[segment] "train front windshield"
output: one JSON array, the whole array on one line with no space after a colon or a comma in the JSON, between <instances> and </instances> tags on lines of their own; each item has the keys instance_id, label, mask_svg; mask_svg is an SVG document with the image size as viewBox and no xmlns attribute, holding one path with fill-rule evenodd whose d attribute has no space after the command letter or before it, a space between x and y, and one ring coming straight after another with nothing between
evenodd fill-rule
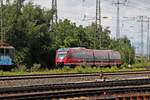
<instances>
[{"instance_id":1,"label":"train front windshield","mask_svg":"<svg viewBox=\"0 0 150 100\"><path fill-rule=\"evenodd\" d=\"M0 48L0 56L11 56L9 57L14 58L14 52L15 52L14 48Z\"/></svg>"},{"instance_id":2,"label":"train front windshield","mask_svg":"<svg viewBox=\"0 0 150 100\"><path fill-rule=\"evenodd\" d=\"M69 50L69 48L61 48L57 50L57 58L62 60L63 59L66 57L67 53Z\"/></svg>"},{"instance_id":3,"label":"train front windshield","mask_svg":"<svg viewBox=\"0 0 150 100\"><path fill-rule=\"evenodd\" d=\"M64 53L59 52L61 53L58 53L57 57L60 59L62 59L66 57L67 52L62 52Z\"/></svg>"}]
</instances>

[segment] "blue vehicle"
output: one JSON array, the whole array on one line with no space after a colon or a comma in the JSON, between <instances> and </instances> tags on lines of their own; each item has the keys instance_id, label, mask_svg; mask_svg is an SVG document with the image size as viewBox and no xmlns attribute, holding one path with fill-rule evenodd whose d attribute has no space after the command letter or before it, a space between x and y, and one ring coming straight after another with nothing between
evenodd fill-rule
<instances>
[{"instance_id":1,"label":"blue vehicle","mask_svg":"<svg viewBox=\"0 0 150 100\"><path fill-rule=\"evenodd\" d=\"M0 44L0 69L4 69L8 70L15 66L15 48L11 46L2 44Z\"/></svg>"}]
</instances>

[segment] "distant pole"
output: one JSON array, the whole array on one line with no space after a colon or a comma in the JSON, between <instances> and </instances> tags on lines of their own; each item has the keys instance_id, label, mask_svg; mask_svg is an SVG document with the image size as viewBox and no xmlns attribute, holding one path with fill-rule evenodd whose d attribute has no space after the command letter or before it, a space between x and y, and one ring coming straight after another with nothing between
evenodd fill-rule
<instances>
[{"instance_id":1,"label":"distant pole","mask_svg":"<svg viewBox=\"0 0 150 100\"><path fill-rule=\"evenodd\" d=\"M143 23L144 21L143 16L140 16L141 24L141 53L143 57L144 49L142 48L144 48L143 35Z\"/></svg>"},{"instance_id":2,"label":"distant pole","mask_svg":"<svg viewBox=\"0 0 150 100\"><path fill-rule=\"evenodd\" d=\"M9 5L10 4L10 0L6 0L6 4Z\"/></svg>"},{"instance_id":3,"label":"distant pole","mask_svg":"<svg viewBox=\"0 0 150 100\"><path fill-rule=\"evenodd\" d=\"M4 39L3 34L3 0L1 0L1 43L3 43L3 37Z\"/></svg>"},{"instance_id":4,"label":"distant pole","mask_svg":"<svg viewBox=\"0 0 150 100\"><path fill-rule=\"evenodd\" d=\"M18 8L19 12L20 12L23 5L23 2L26 0L18 0Z\"/></svg>"},{"instance_id":5,"label":"distant pole","mask_svg":"<svg viewBox=\"0 0 150 100\"><path fill-rule=\"evenodd\" d=\"M57 11L58 13L57 8L57 0L55 0L55 4L54 8L55 12L54 17L55 22L57 25L58 17Z\"/></svg>"},{"instance_id":6,"label":"distant pole","mask_svg":"<svg viewBox=\"0 0 150 100\"><path fill-rule=\"evenodd\" d=\"M141 16L141 51L143 56L144 51L144 47L143 36L143 25L144 19L143 21L143 16Z\"/></svg>"},{"instance_id":7,"label":"distant pole","mask_svg":"<svg viewBox=\"0 0 150 100\"><path fill-rule=\"evenodd\" d=\"M120 38L120 4L119 0L117 0L117 20L116 27L117 25L116 32L116 38Z\"/></svg>"},{"instance_id":8,"label":"distant pole","mask_svg":"<svg viewBox=\"0 0 150 100\"><path fill-rule=\"evenodd\" d=\"M141 56L145 55L144 54L144 47L143 36L143 32L145 31L143 31L145 19L144 18L146 17L142 16L138 16L139 18L140 19L136 21L141 23Z\"/></svg>"},{"instance_id":9,"label":"distant pole","mask_svg":"<svg viewBox=\"0 0 150 100\"><path fill-rule=\"evenodd\" d=\"M97 30L101 29L101 0L96 0L96 28Z\"/></svg>"},{"instance_id":10,"label":"distant pole","mask_svg":"<svg viewBox=\"0 0 150 100\"><path fill-rule=\"evenodd\" d=\"M17 15L18 17L21 13L21 10L23 6L23 2L26 0L16 0L17 6Z\"/></svg>"},{"instance_id":11,"label":"distant pole","mask_svg":"<svg viewBox=\"0 0 150 100\"><path fill-rule=\"evenodd\" d=\"M149 33L150 27L150 17L148 17L147 20L147 59L150 60L150 42L149 44L150 40L150 38L149 40L150 36L150 31Z\"/></svg>"},{"instance_id":12,"label":"distant pole","mask_svg":"<svg viewBox=\"0 0 150 100\"><path fill-rule=\"evenodd\" d=\"M101 44L102 40L101 34L100 34L102 30L101 23L101 0L96 0L96 33L95 38L98 37L99 44L99 48L103 47L102 46ZM95 46L96 48L96 44L95 42Z\"/></svg>"},{"instance_id":13,"label":"distant pole","mask_svg":"<svg viewBox=\"0 0 150 100\"><path fill-rule=\"evenodd\" d=\"M118 1L117 2L112 4L115 4L117 7L117 13L116 26L116 39L120 38L120 6L121 4L125 4L126 3L121 3L120 0L116 0ZM124 1L127 2L127 0Z\"/></svg>"},{"instance_id":14,"label":"distant pole","mask_svg":"<svg viewBox=\"0 0 150 100\"><path fill-rule=\"evenodd\" d=\"M56 25L58 20L57 7L57 0L52 0L52 6L51 11L52 9L52 14L53 14L51 19L50 20L50 25L49 30L52 30L54 26L55 23Z\"/></svg>"}]
</instances>

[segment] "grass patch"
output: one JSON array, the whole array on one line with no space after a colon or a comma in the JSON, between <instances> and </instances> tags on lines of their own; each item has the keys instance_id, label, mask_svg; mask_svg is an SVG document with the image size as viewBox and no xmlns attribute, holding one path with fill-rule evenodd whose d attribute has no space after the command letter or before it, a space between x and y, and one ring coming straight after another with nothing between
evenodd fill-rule
<instances>
[{"instance_id":1,"label":"grass patch","mask_svg":"<svg viewBox=\"0 0 150 100\"><path fill-rule=\"evenodd\" d=\"M54 69L48 70L50 69L44 69L44 70L37 68L39 69L35 68L31 69L32 70L27 70L25 66L22 66L18 69L16 69L10 72L6 72L0 71L0 76L13 75L25 75L40 74L56 74L71 73L88 73L103 72L111 72L126 71L135 71L142 70L146 69L141 67L142 66L139 66L143 64L138 64L138 67L135 63L135 65L132 65L132 67L128 68L127 65L121 65L123 66L119 68L115 67L108 68L92 67L84 67L78 66L74 68L69 68L71 67L67 66L61 69Z\"/></svg>"},{"instance_id":2,"label":"grass patch","mask_svg":"<svg viewBox=\"0 0 150 100\"><path fill-rule=\"evenodd\" d=\"M137 63L132 65L133 67L138 68L148 68L149 67L150 69L150 62L145 62L143 63Z\"/></svg>"}]
</instances>

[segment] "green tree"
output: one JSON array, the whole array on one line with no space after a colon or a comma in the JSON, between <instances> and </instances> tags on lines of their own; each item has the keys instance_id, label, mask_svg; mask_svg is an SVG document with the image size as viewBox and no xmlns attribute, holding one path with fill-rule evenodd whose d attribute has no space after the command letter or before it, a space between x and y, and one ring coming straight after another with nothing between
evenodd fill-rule
<instances>
[{"instance_id":1,"label":"green tree","mask_svg":"<svg viewBox=\"0 0 150 100\"><path fill-rule=\"evenodd\" d=\"M50 16L50 11L46 11L39 6L34 6L31 2L22 7L19 14L18 13L18 4L19 3L15 2L11 5L5 5L4 8L4 17L5 15L4 24L5 22L4 28L7 42L15 47L18 55L17 56L21 55L22 52L21 60L23 61L18 60L22 63L25 64L32 66L31 65L35 63L39 63L43 65L44 66L48 65L46 64L48 60L47 59L48 50L50 49L52 39L51 39L49 31L48 33L49 24L49 20L47 20L48 16L49 14ZM15 58L19 58L21 57L17 57ZM24 54L24 58L23 56Z\"/></svg>"},{"instance_id":2,"label":"green tree","mask_svg":"<svg viewBox=\"0 0 150 100\"><path fill-rule=\"evenodd\" d=\"M127 37L123 37L125 38L116 39L118 40L113 39L111 40L110 49L112 49L120 52L121 53L122 61L125 63L129 64L133 64L135 59L133 58L135 58L135 54L134 47L131 46L131 44L130 39L129 41Z\"/></svg>"},{"instance_id":3,"label":"green tree","mask_svg":"<svg viewBox=\"0 0 150 100\"><path fill-rule=\"evenodd\" d=\"M51 35L53 38L53 43L54 47L58 47L56 48L63 47L75 47L79 46L79 42L78 44L79 40L78 35L79 34L77 30L76 24L75 23L71 23L70 21L66 19L67 20L62 21L61 19L59 22L55 27L51 33Z\"/></svg>"},{"instance_id":4,"label":"green tree","mask_svg":"<svg viewBox=\"0 0 150 100\"><path fill-rule=\"evenodd\" d=\"M88 40L87 40L89 44L88 45L90 48L95 49L108 49L110 42L110 32L107 26L104 30L103 28L102 30L99 34L98 32L99 36L96 35L96 27L95 23L92 23L92 25L86 27L85 30L87 37Z\"/></svg>"},{"instance_id":5,"label":"green tree","mask_svg":"<svg viewBox=\"0 0 150 100\"><path fill-rule=\"evenodd\" d=\"M122 60L127 63L133 63L134 61L134 49L131 45L130 41L126 38L118 39L119 40L111 39L110 36L110 32L108 27L104 28L103 27L99 34L100 35L96 35L96 27L95 23L93 23L87 27L79 26L67 19L63 20L61 20L56 24L54 26L52 30L50 32L49 28L50 24L51 17L52 19L53 11L51 10L45 10L40 7L35 5L34 6L32 2L26 3L28 4L23 5L24 0L21 1L15 0L14 3L8 5L4 5L4 10L3 14L4 20L4 29L6 40L9 44L13 45L16 49L16 56L18 63L28 65L29 67L33 65L34 64L40 64L45 67L46 67L50 64L54 63L54 60L49 61L51 60L49 59L54 59L55 56L55 49L62 47L84 47L94 49L111 49L120 51L122 56ZM51 56L52 58L49 57Z\"/></svg>"}]
</instances>

